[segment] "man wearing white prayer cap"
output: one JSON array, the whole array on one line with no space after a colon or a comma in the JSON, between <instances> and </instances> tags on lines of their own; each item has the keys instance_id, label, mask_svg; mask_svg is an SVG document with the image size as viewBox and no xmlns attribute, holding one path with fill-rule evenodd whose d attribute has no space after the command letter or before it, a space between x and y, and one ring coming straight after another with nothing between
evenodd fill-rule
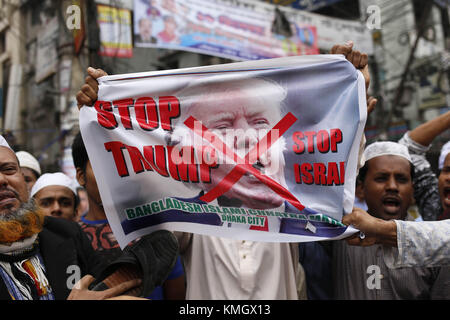
<instances>
[{"instance_id":1,"label":"man wearing white prayer cap","mask_svg":"<svg viewBox=\"0 0 450 320\"><path fill-rule=\"evenodd\" d=\"M407 210L413 199L413 167L410 155L406 146L400 144L395 142L386 141L384 142L376 142L367 146L363 154L365 161L365 165L360 170L360 176L362 183L362 187L368 208L368 212L372 215L385 220L395 219L399 219L403 220L406 216Z\"/></svg>"},{"instance_id":2,"label":"man wearing white prayer cap","mask_svg":"<svg viewBox=\"0 0 450 320\"><path fill-rule=\"evenodd\" d=\"M5 147L10 148L10 147L5 138L1 135L0 136L0 146L4 146Z\"/></svg>"},{"instance_id":3,"label":"man wearing white prayer cap","mask_svg":"<svg viewBox=\"0 0 450 320\"><path fill-rule=\"evenodd\" d=\"M439 159L439 170L442 170L447 159L447 157L450 153L450 141L448 141L448 142L444 144L441 150L440 156Z\"/></svg>"},{"instance_id":4,"label":"man wearing white prayer cap","mask_svg":"<svg viewBox=\"0 0 450 320\"><path fill-rule=\"evenodd\" d=\"M17 151L16 155L19 161L20 166L24 175L29 191L32 188L41 174L41 168L39 163L37 159L27 151Z\"/></svg>"},{"instance_id":5,"label":"man wearing white prayer cap","mask_svg":"<svg viewBox=\"0 0 450 320\"><path fill-rule=\"evenodd\" d=\"M56 173L48 173L41 175L32 188L30 196L33 197L46 215L51 216L58 217L73 221L76 218L79 201L77 194L75 181L60 171Z\"/></svg>"},{"instance_id":6,"label":"man wearing white prayer cap","mask_svg":"<svg viewBox=\"0 0 450 320\"><path fill-rule=\"evenodd\" d=\"M438 218L443 219L450 219L450 140L442 147L439 159L439 166L440 172L438 182L439 193L443 210L443 214Z\"/></svg>"},{"instance_id":7,"label":"man wearing white prayer cap","mask_svg":"<svg viewBox=\"0 0 450 320\"><path fill-rule=\"evenodd\" d=\"M30 195L15 152L8 145L2 145L0 140L0 300L64 300L68 298L82 300L96 300L119 295L138 285L135 281L120 283L107 291L91 291L86 288L89 284L86 280L97 278L105 267L103 260L94 250L88 238L77 223L44 215L34 202L29 200ZM164 252L160 259L158 255L151 271L151 281L157 282L166 275L164 271L173 260ZM84 277L77 286L74 282L73 268L77 270L76 276ZM155 243L161 239L167 243L167 238L157 237ZM174 251L168 251L170 255Z\"/></svg>"},{"instance_id":8,"label":"man wearing white prayer cap","mask_svg":"<svg viewBox=\"0 0 450 320\"><path fill-rule=\"evenodd\" d=\"M450 273L448 268L427 268L421 267L394 269L388 268L383 257L383 246L377 243L369 247L361 247L351 246L344 240L333 242L333 285L335 292L334 298L341 300L399 300L422 299L441 299L449 295L450 287L443 285L450 280ZM367 212L372 216L385 220L404 220L408 209L413 199L413 177L414 169L409 151L406 146L393 142L376 142L367 146L364 152L365 163L359 173L366 202L368 207ZM361 208L353 208L353 214L366 214ZM369 280L370 274L379 276L373 277L373 281ZM357 234L356 237L365 238Z\"/></svg>"}]
</instances>

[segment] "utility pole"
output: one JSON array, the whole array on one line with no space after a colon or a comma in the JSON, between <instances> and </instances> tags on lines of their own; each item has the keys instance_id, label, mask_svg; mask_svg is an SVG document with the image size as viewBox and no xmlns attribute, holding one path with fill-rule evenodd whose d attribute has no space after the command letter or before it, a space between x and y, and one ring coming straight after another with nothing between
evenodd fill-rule
<instances>
[{"instance_id":1,"label":"utility pole","mask_svg":"<svg viewBox=\"0 0 450 320\"><path fill-rule=\"evenodd\" d=\"M98 53L100 48L100 32L99 27L97 21L97 9L96 4L94 0L86 0L87 29L88 41L89 59L89 63L91 67L98 68L104 68L102 60Z\"/></svg>"}]
</instances>

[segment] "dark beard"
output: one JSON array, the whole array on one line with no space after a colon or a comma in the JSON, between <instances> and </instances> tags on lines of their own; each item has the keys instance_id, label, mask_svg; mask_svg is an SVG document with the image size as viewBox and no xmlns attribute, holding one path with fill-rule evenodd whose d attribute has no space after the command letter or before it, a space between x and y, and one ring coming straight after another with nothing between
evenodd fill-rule
<instances>
[{"instance_id":1,"label":"dark beard","mask_svg":"<svg viewBox=\"0 0 450 320\"><path fill-rule=\"evenodd\" d=\"M10 243L27 238L40 232L43 226L44 216L37 207L33 199L30 199L27 203L23 203L17 210L11 210L11 213L0 215L0 243L5 244Z\"/></svg>"}]
</instances>

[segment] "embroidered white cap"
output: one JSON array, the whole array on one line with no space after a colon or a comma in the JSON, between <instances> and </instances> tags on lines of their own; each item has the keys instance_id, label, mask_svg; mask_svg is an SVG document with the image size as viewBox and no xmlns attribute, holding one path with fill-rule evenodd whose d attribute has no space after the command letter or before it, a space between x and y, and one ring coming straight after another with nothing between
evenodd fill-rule
<instances>
[{"instance_id":1,"label":"embroidered white cap","mask_svg":"<svg viewBox=\"0 0 450 320\"><path fill-rule=\"evenodd\" d=\"M0 136L0 146L3 146L11 149L11 148L4 137L1 135Z\"/></svg>"},{"instance_id":2,"label":"embroidered white cap","mask_svg":"<svg viewBox=\"0 0 450 320\"><path fill-rule=\"evenodd\" d=\"M364 152L364 160L367 161L373 158L381 156L389 155L393 155L402 157L412 163L411 157L406 146L395 142L387 141L381 142L375 142L367 146Z\"/></svg>"},{"instance_id":3,"label":"embroidered white cap","mask_svg":"<svg viewBox=\"0 0 450 320\"><path fill-rule=\"evenodd\" d=\"M38 161L34 156L29 153L25 151L19 151L15 153L18 158L20 167L25 167L31 169L35 171L40 175L41 174L41 170L40 165Z\"/></svg>"},{"instance_id":4,"label":"embroidered white cap","mask_svg":"<svg viewBox=\"0 0 450 320\"><path fill-rule=\"evenodd\" d=\"M40 176L36 182L32 187L30 196L33 197L37 192L46 187L55 185L62 186L69 188L77 196L77 190L76 192L77 184L73 179L61 172L57 172L55 173L46 173Z\"/></svg>"},{"instance_id":5,"label":"embroidered white cap","mask_svg":"<svg viewBox=\"0 0 450 320\"><path fill-rule=\"evenodd\" d=\"M439 161L438 165L440 170L442 169L444 165L445 159L450 152L450 141L446 142L448 143L445 143L441 150L440 157L439 156Z\"/></svg>"}]
</instances>

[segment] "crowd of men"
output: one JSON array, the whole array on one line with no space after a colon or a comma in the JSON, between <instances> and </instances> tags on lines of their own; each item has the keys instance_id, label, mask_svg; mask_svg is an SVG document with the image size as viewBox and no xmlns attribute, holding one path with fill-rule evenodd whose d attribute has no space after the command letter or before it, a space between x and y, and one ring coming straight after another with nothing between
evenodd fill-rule
<instances>
[{"instance_id":1,"label":"crowd of men","mask_svg":"<svg viewBox=\"0 0 450 320\"><path fill-rule=\"evenodd\" d=\"M382 141L370 144L361 149L357 193L358 203L351 214L344 216L343 222L362 231L345 240L299 243L275 243L237 240L187 233L157 233L134 241L121 250L108 222L94 173L80 132L75 138L71 147L76 173L76 180L61 172L43 172L37 159L25 150L14 152L2 137L0 149L0 300L104 299L115 298L167 300L176 299L293 299L448 299L450 295L450 250L448 246L450 223L450 141L444 145L440 155L438 177L425 156L436 137L450 128L450 111L407 132L398 142ZM218 201L222 205L256 205L271 208L285 208L283 199L274 197L262 187L246 183L246 177ZM353 42L333 47L331 54L342 54L364 75L367 91L370 81L367 55L353 49ZM106 74L100 69L89 68L86 82L77 95L79 107L92 105L97 99L98 86L97 78ZM215 96L207 96L191 110L199 120L210 111L208 101L220 95L220 90L210 90ZM228 107L242 118L232 120L236 122L247 122L240 109L247 101ZM367 98L368 114L376 105L376 99ZM178 141L174 130L172 142ZM274 175L275 182L283 179ZM270 164L270 157L262 166ZM255 86L266 85L255 81ZM273 112L269 117L278 118ZM245 85L236 84L237 89Z\"/></svg>"}]
</instances>

